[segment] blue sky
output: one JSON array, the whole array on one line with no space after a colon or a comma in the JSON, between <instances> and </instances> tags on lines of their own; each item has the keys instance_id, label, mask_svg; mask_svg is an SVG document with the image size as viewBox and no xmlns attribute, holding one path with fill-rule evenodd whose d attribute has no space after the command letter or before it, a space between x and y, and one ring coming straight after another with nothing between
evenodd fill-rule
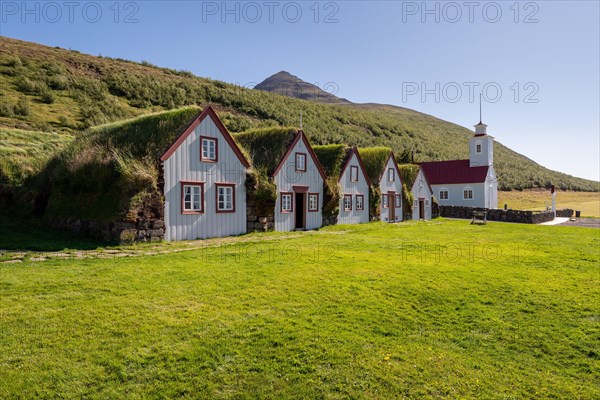
<instances>
[{"instance_id":1,"label":"blue sky","mask_svg":"<svg viewBox=\"0 0 600 400\"><path fill-rule=\"evenodd\" d=\"M52 46L75 49L85 53L148 61L161 66L188 70L198 75L249 86L280 70L286 70L309 82L314 83L352 101L387 103L415 109L470 128L479 121L478 93L485 87L483 118L498 141L550 168L590 179L600 180L600 80L599 30L600 10L598 1L473 2L331 1L257 1L253 2L191 1L122 1L26 2L1 0L0 34ZM470 91L478 94L470 100Z\"/></svg>"}]
</instances>

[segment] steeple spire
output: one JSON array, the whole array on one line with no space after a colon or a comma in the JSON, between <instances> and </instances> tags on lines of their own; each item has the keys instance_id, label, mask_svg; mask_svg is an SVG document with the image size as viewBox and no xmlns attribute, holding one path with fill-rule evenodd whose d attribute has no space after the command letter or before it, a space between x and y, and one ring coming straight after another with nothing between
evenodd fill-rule
<instances>
[{"instance_id":1,"label":"steeple spire","mask_svg":"<svg viewBox=\"0 0 600 400\"><path fill-rule=\"evenodd\" d=\"M482 122L482 94L480 93L480 105L479 109L480 113L480 119L479 123L475 126L475 136L482 136L487 135L486 129L487 125Z\"/></svg>"},{"instance_id":2,"label":"steeple spire","mask_svg":"<svg viewBox=\"0 0 600 400\"><path fill-rule=\"evenodd\" d=\"M479 106L480 104L480 119L479 124L482 124L482 95L480 92Z\"/></svg>"}]
</instances>

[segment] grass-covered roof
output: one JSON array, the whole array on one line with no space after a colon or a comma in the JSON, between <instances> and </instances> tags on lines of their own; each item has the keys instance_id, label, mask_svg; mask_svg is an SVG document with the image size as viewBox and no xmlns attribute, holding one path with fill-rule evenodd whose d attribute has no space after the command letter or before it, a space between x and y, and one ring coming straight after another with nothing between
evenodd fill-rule
<instances>
[{"instance_id":1,"label":"grass-covered roof","mask_svg":"<svg viewBox=\"0 0 600 400\"><path fill-rule=\"evenodd\" d=\"M135 220L140 212L146 212L150 207L155 216L160 216L160 190L158 186L160 171L159 157L201 112L200 108L192 106L159 113L151 114L120 122L94 127L81 134L51 161L46 168L41 191L48 190L48 204L45 215L52 217L74 217L91 220L115 220L120 219Z\"/></svg>"},{"instance_id":2,"label":"grass-covered roof","mask_svg":"<svg viewBox=\"0 0 600 400\"><path fill-rule=\"evenodd\" d=\"M350 153L351 148L345 145L339 144L331 144L329 145L321 145L313 146L313 149L317 157L324 169L327 176L335 179L335 180L339 179L339 175L341 174L341 170Z\"/></svg>"},{"instance_id":3,"label":"grass-covered roof","mask_svg":"<svg viewBox=\"0 0 600 400\"><path fill-rule=\"evenodd\" d=\"M297 129L292 127L271 127L273 128L254 129L233 135L234 139L249 157L252 165L255 169L260 170L268 175L272 174L285 154L288 148L294 140Z\"/></svg>"},{"instance_id":4,"label":"grass-covered roof","mask_svg":"<svg viewBox=\"0 0 600 400\"><path fill-rule=\"evenodd\" d=\"M89 129L77 138L74 145L113 147L128 153L137 158L149 157L159 157L177 138L202 111L198 106L189 106L164 112L155 113L114 123L102 125Z\"/></svg>"},{"instance_id":5,"label":"grass-covered roof","mask_svg":"<svg viewBox=\"0 0 600 400\"><path fill-rule=\"evenodd\" d=\"M399 164L398 166L401 182L407 186L408 190L411 190L420 169L419 165L413 164Z\"/></svg>"},{"instance_id":6,"label":"grass-covered roof","mask_svg":"<svg viewBox=\"0 0 600 400\"><path fill-rule=\"evenodd\" d=\"M359 153L363 162L363 164L370 179L373 184L378 184L379 180L392 149L388 147L372 147L368 148L363 148L359 149Z\"/></svg>"}]
</instances>

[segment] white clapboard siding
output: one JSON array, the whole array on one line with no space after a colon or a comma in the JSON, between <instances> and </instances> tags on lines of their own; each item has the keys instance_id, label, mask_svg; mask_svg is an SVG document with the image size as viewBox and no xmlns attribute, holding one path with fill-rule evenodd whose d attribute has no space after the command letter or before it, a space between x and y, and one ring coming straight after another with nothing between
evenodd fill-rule
<instances>
[{"instance_id":1,"label":"white clapboard siding","mask_svg":"<svg viewBox=\"0 0 600 400\"><path fill-rule=\"evenodd\" d=\"M394 156L391 154L387 162L381 177L379 185L382 196L387 195L391 190L397 194L402 195L402 184ZM388 208L383 208L383 199L380 203L380 215L381 221L387 222L397 222L402 221L402 200L400 203L400 207L395 207L395 220L390 221L390 208L395 206L393 197L388 200ZM393 167L395 178L391 183L388 179L388 169Z\"/></svg>"},{"instance_id":2,"label":"white clapboard siding","mask_svg":"<svg viewBox=\"0 0 600 400\"><path fill-rule=\"evenodd\" d=\"M431 220L432 216L432 193L429 185L422 170L420 169L414 182L411 191L413 197L412 214L412 220L420 220L420 201L423 201L424 213L424 220Z\"/></svg>"},{"instance_id":3,"label":"white clapboard siding","mask_svg":"<svg viewBox=\"0 0 600 400\"><path fill-rule=\"evenodd\" d=\"M360 164L358 156L353 152L341 176L339 181L341 188L341 193L338 220L338 224L356 224L369 222L369 186ZM344 211L344 195L352 195L352 210L348 211ZM356 209L356 195L364 195L362 212ZM358 182L351 182L351 173L352 167L356 167L358 171Z\"/></svg>"},{"instance_id":4,"label":"white clapboard siding","mask_svg":"<svg viewBox=\"0 0 600 400\"><path fill-rule=\"evenodd\" d=\"M275 207L274 219L275 231L291 231L295 229L295 213L297 205L295 202L295 197L293 194L293 213L281 213L281 192L295 192L294 186L303 187L308 187L307 193L318 193L318 211L314 212L308 212L308 198L305 202L306 229L319 229L322 225L323 180L315 161L303 140L301 139L297 141L292 149L288 154L288 158L283 161L283 165L279 171L275 174L274 179L277 189L278 194ZM306 172L295 172L295 154L297 152L306 154Z\"/></svg>"},{"instance_id":5,"label":"white clapboard siding","mask_svg":"<svg viewBox=\"0 0 600 400\"><path fill-rule=\"evenodd\" d=\"M193 131L168 159L164 160L164 181L166 240L170 241L199 239L244 234L246 230L246 194L245 183L246 169L221 133L209 114ZM204 213L187 215L182 214L181 181L204 182L204 191L203 195ZM235 213L216 213L216 188L215 183L235 183ZM218 139L218 163L209 163L200 161L200 136L214 137Z\"/></svg>"}]
</instances>

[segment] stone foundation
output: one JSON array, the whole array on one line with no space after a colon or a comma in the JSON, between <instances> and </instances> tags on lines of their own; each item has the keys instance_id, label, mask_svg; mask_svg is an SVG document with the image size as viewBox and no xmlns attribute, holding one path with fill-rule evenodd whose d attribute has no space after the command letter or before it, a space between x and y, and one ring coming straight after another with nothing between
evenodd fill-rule
<instances>
[{"instance_id":1,"label":"stone foundation","mask_svg":"<svg viewBox=\"0 0 600 400\"><path fill-rule=\"evenodd\" d=\"M327 216L323 215L322 220L322 225L323 227L331 225L336 225L338 222L338 214L334 214L334 215Z\"/></svg>"},{"instance_id":2,"label":"stone foundation","mask_svg":"<svg viewBox=\"0 0 600 400\"><path fill-rule=\"evenodd\" d=\"M247 201L247 232L265 232L274 230L274 212L275 204L267 204L254 201Z\"/></svg>"},{"instance_id":3,"label":"stone foundation","mask_svg":"<svg viewBox=\"0 0 600 400\"><path fill-rule=\"evenodd\" d=\"M124 244L136 242L157 242L164 239L165 227L164 221L160 220L155 220L151 221L145 220L141 220L134 223L121 221L113 222L83 221L79 219L67 218L58 218L50 222L53 227L70 231L76 234L89 236L111 243Z\"/></svg>"}]
</instances>

